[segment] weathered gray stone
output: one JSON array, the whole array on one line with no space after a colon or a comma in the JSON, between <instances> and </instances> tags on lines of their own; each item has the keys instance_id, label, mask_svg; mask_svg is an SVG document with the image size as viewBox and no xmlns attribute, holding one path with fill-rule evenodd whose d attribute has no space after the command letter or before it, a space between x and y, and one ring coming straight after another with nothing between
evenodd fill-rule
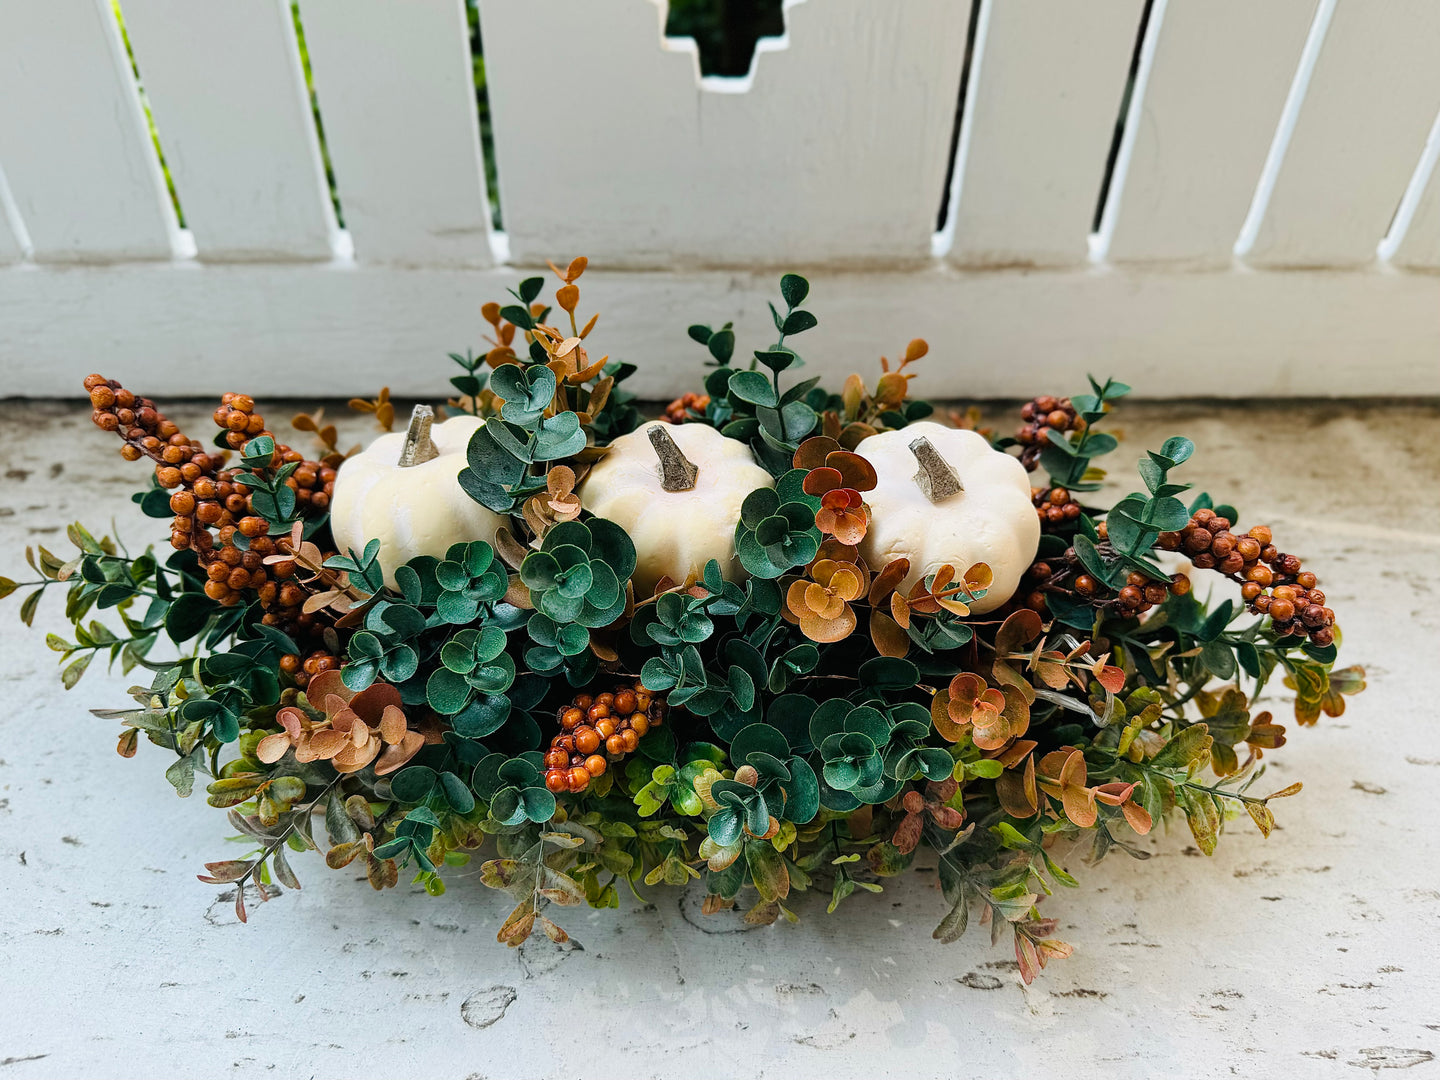
<instances>
[{"instance_id":1,"label":"weathered gray stone","mask_svg":"<svg viewBox=\"0 0 1440 1080\"><path fill-rule=\"evenodd\" d=\"M409 885L376 895L355 868L332 873L315 856L293 858L305 889L252 909L248 927L194 873L228 851L226 821L199 796L180 802L163 779L164 754L146 743L133 761L114 756L115 725L90 718L87 708L117 704L129 680L94 670L72 692L62 692L42 628L58 628L59 596L43 605L33 633L15 620L18 596L0 606L0 1060L5 1078L283 1075L853 1077L918 1076L1327 1076L1432 1065L1440 1040L1440 846L1431 801L1440 785L1440 729L1434 709L1440 642L1440 417L1436 408L1283 404L1241 411L1201 405L1128 407L1118 419L1128 438L1115 458L1118 484L1132 484L1126 461L1171 433L1189 434L1201 448L1180 475L1238 505L1246 522L1265 521L1319 573L1345 632L1344 662L1367 666L1370 686L1342 716L1299 731L1271 758L1273 787L1303 778L1305 792L1274 807L1281 826L1267 842L1243 819L1231 822L1214 858L1199 856L1183 827L1142 841L1152 860L1066 861L1083 887L1044 901L1076 951L1025 989L1006 948L991 949L981 927L947 948L929 938L943 911L933 874L915 873L827 918L821 897L801 902L802 923L742 932L726 915L707 933L697 904L657 888L617 912L564 911L561 921L584 948L563 950L540 939L512 952L493 943L509 904L467 869L447 874L449 892L434 900ZM100 529L113 517L132 546L155 532L126 498L143 478L76 406L0 402L0 573L27 578L21 555L27 542L65 548L64 523L78 516ZM199 431L208 406L175 411Z\"/></svg>"}]
</instances>

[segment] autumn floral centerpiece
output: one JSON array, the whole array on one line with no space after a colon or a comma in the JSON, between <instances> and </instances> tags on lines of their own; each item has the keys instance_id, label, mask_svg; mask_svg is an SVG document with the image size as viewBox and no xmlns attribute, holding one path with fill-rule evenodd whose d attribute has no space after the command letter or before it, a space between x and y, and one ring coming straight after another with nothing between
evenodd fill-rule
<instances>
[{"instance_id":1,"label":"autumn floral centerpiece","mask_svg":"<svg viewBox=\"0 0 1440 1080\"><path fill-rule=\"evenodd\" d=\"M95 712L121 724L120 755L133 756L142 735L168 754L167 778L183 797L199 782L244 843L201 878L233 889L237 911L298 885L291 857L318 848L332 869L360 861L377 890L408 876L438 894L448 869L482 857L481 879L517 900L497 936L513 946L537 930L563 942L557 907L619 907L620 892L696 883L708 914L742 904L751 923L796 918L799 894L823 888L832 912L857 891L879 892L918 857L937 867L945 901L934 937L953 942L975 912L996 936L1009 929L1024 978L1066 952L1039 897L1076 882L1065 862L1127 850L1166 817L1183 818L1205 854L1242 809L1267 834L1276 793L1254 786L1285 728L1250 705L1276 677L1296 689L1296 719L1308 725L1364 684L1359 669L1334 670L1339 630L1315 575L1261 526L1174 478L1195 447L1179 436L1140 457L1136 490L1105 510L1089 502L1118 439L1102 428L1127 387L1114 381L1024 404L1019 431L999 438L908 394L926 343L912 340L872 387L853 375L836 391L800 377L796 338L816 325L801 276L782 277L774 343L738 359L733 328L689 327L709 366L702 386L647 422L623 385L633 366L590 354L596 319L577 321L583 258L557 273L552 306L537 276L482 309L491 341L482 356L456 354L449 400L418 406L399 431L388 394L360 403L388 431L366 449L341 453L333 427L306 415L293 424L319 443L314 459L283 443L246 393L223 395L211 444L182 433L153 402L98 374L85 379L96 425L120 438L123 457L153 464L149 486L134 497L147 515L169 520L168 550L134 553L75 524L73 556L27 551L36 578L20 609L29 623L45 590L60 586L71 631L47 637L72 687L97 655L146 677L128 708ZM0 577L0 596L25 586Z\"/></svg>"}]
</instances>

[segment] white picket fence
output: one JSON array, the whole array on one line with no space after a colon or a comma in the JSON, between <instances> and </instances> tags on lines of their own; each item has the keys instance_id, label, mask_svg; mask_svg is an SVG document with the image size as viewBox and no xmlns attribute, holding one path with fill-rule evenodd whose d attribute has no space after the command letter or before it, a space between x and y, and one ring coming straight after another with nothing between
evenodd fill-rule
<instances>
[{"instance_id":1,"label":"white picket fence","mask_svg":"<svg viewBox=\"0 0 1440 1080\"><path fill-rule=\"evenodd\" d=\"M990 398L1075 387L1086 370L1117 374L1152 396L1440 394L1440 4L1433 0L1149 0L1095 0L972 0L898 0L786 0L787 37L763 40L746 79L701 78L692 42L664 37L665 0L479 0L505 234L492 231L463 0L299 0L344 231L332 208L288 0L123 0L123 19L188 229L179 229L110 0L0 0L0 394L67 395L94 368L167 396L244 388L263 396L375 391L435 393L447 351L482 345L478 308L543 260L590 256L582 307L604 311L594 346L643 365L636 389L660 397L693 386L701 357L683 333L688 322L731 320L760 347L779 270L806 272L822 327L798 343L817 373L864 370L917 334L932 341L922 392ZM1137 41L1138 66L1098 231L1092 229Z\"/></svg>"}]
</instances>

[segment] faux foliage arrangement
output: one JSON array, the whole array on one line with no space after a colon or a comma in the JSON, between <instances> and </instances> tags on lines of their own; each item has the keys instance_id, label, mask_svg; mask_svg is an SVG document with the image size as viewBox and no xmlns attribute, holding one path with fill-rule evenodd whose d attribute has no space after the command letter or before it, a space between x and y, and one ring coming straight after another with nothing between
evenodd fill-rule
<instances>
[{"instance_id":1,"label":"faux foliage arrangement","mask_svg":"<svg viewBox=\"0 0 1440 1080\"><path fill-rule=\"evenodd\" d=\"M853 375L835 392L802 378L794 340L816 325L804 278L784 276L772 343L739 360L732 326L689 328L710 366L702 387L647 424L622 386L634 368L587 352L596 319L578 323L580 258L561 271L551 307L536 276L482 310L491 332L484 355L454 355L453 398L361 452L342 453L322 417L295 420L321 444L314 461L280 442L245 394L223 396L214 447L189 438L147 400L96 374L86 379L97 425L120 436L125 458L155 463L151 486L133 496L149 516L171 519L170 555L135 554L74 524L72 557L27 550L34 574L19 612L29 624L46 589L63 589L69 636L48 635L71 688L97 655L149 676L129 707L95 714L121 722L119 753L133 756L141 734L174 755L165 775L183 797L200 781L250 850L210 864L202 880L233 886L238 910L299 884L289 858L315 848L337 869L360 859L376 889L396 885L402 870L436 894L446 872L486 850L481 880L517 900L498 937L515 946L537 929L563 942L556 906L618 907L620 889L701 883L708 913L744 903L751 923L793 918L796 894L824 888L830 909L904 871L923 846L936 858L945 902L934 937L953 942L976 911L995 938L1009 931L1024 979L1069 950L1037 903L1074 879L1061 863L1068 853L1147 855L1131 841L1167 816L1183 817L1205 854L1240 809L1268 834L1272 801L1300 788L1258 794L1263 755L1285 743L1284 727L1250 705L1276 676L1295 689L1298 722L1339 714L1364 673L1334 670L1338 631L1317 580L1259 524L1241 533L1238 512L1174 479L1195 448L1177 436L1139 460L1139 489L1106 511L1083 502L1104 477L1095 462L1119 445L1102 427L1127 386L1092 381L1087 393L1029 401L1013 438L939 424L908 388L927 345L913 340L872 388ZM1208 570L1240 583L1239 602L1201 603L1190 574ZM384 394L355 404L390 429L395 408Z\"/></svg>"}]
</instances>

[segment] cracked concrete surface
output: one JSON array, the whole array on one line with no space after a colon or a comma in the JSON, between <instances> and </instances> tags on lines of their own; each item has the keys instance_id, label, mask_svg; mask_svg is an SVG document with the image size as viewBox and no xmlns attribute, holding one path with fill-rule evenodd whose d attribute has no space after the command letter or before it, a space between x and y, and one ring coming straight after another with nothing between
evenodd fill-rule
<instances>
[{"instance_id":1,"label":"cracked concrete surface","mask_svg":"<svg viewBox=\"0 0 1440 1080\"><path fill-rule=\"evenodd\" d=\"M542 939L508 951L493 941L509 906L469 869L447 874L448 893L433 900L409 885L376 895L353 868L332 873L313 855L293 859L305 889L253 910L248 927L194 873L227 850L224 816L197 797L180 802L162 778L164 755L146 742L130 762L114 755L115 725L89 717L87 708L117 704L130 680L95 669L72 692L62 692L43 629L60 629L60 597L43 604L33 633L18 625L15 596L0 607L0 1078L372 1075L443 1077L670 1076L760 1077L1037 1076L1063 1068L1073 1076L1359 1076L1384 1070L1440 1071L1440 847L1428 800L1440 782L1440 735L1432 704L1440 640L1440 407L1284 404L1223 413L1208 405L1128 406L1117 420L1127 436L1111 467L1128 490L1132 458L1171 433L1189 434L1200 447L1183 477L1238 505L1246 521L1264 520L1319 573L1345 632L1344 661L1366 666L1370 685L1343 716L1300 731L1271 759L1275 787L1303 778L1305 792L1275 807L1280 826L1267 842L1243 819L1231 822L1215 857L1200 857L1182 827L1141 842L1154 856L1143 864L1118 855L1095 867L1067 859L1082 887L1045 901L1076 952L1025 989L1004 946L992 950L981 927L947 948L928 936L943 912L933 874L917 873L846 903L845 918L825 916L823 897L801 900L801 924L749 929L733 914L702 917L698 895L644 889L652 905L627 901L620 912L564 911L561 921L584 948L559 948ZM101 529L113 518L132 544L153 533L126 498L142 477L74 404L0 402L0 573L21 578L26 543L65 548L64 524L78 517ZM207 407L174 410L198 432Z\"/></svg>"}]
</instances>

